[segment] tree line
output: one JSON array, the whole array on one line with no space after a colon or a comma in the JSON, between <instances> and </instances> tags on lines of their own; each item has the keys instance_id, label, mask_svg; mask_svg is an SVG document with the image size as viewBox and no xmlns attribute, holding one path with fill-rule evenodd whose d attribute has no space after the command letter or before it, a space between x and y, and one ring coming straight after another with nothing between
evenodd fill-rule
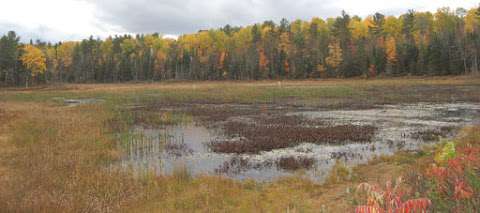
<instances>
[{"instance_id":1,"label":"tree line","mask_svg":"<svg viewBox=\"0 0 480 213\"><path fill-rule=\"evenodd\" d=\"M284 19L277 23L271 21L244 27L233 27L228 25L219 29L202 30L197 33L183 35L176 39L165 38L158 34L119 35L102 40L91 37L80 41L72 41L53 43L39 41L23 44L13 30L0 38L0 85L21 85L31 83L72 82L80 83L91 82L159 81L173 79L200 80L232 80L334 78L389 76L416 75L459 75L479 72L480 28L480 7L469 10L442 8L435 13L410 11L400 16L386 16L380 13L363 18L342 12L341 16L326 19L314 18L309 21L296 20L291 22Z\"/></svg>"}]
</instances>

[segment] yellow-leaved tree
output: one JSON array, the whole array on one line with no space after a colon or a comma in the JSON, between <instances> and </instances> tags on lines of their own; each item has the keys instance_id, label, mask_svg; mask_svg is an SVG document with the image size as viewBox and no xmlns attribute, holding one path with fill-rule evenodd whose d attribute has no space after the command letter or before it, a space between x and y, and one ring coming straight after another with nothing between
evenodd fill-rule
<instances>
[{"instance_id":1,"label":"yellow-leaved tree","mask_svg":"<svg viewBox=\"0 0 480 213\"><path fill-rule=\"evenodd\" d=\"M369 29L367 24L360 19L352 19L354 20L350 21L349 26L351 30L353 39L356 40L366 39L368 35L368 31Z\"/></svg>"},{"instance_id":2,"label":"yellow-leaved tree","mask_svg":"<svg viewBox=\"0 0 480 213\"><path fill-rule=\"evenodd\" d=\"M334 40L329 44L328 49L329 47L329 55L326 59L326 64L336 71L337 72L338 69L337 69L343 61L342 50L340 46L340 42L338 40ZM335 74L338 76L338 73Z\"/></svg>"},{"instance_id":3,"label":"yellow-leaved tree","mask_svg":"<svg viewBox=\"0 0 480 213\"><path fill-rule=\"evenodd\" d=\"M43 52L38 48L32 45L26 45L23 49L24 52L20 59L25 67L30 73L26 75L26 87L28 87L28 85L30 77L34 77L45 72L46 68L46 58Z\"/></svg>"},{"instance_id":4,"label":"yellow-leaved tree","mask_svg":"<svg viewBox=\"0 0 480 213\"><path fill-rule=\"evenodd\" d=\"M293 45L291 42L290 36L287 32L283 32L280 36L279 47L280 51L285 55L285 58L283 64L285 75L288 76L290 75L290 65L288 61L293 53Z\"/></svg>"},{"instance_id":5,"label":"yellow-leaved tree","mask_svg":"<svg viewBox=\"0 0 480 213\"><path fill-rule=\"evenodd\" d=\"M265 50L263 48L259 48L258 53L259 51L259 68L261 72L267 72L267 67L269 63L269 61L265 53Z\"/></svg>"},{"instance_id":6,"label":"yellow-leaved tree","mask_svg":"<svg viewBox=\"0 0 480 213\"><path fill-rule=\"evenodd\" d=\"M395 38L391 37L390 36L387 40L386 45L387 67L387 71L390 75L392 71L393 72L394 67L397 62L397 55L396 42Z\"/></svg>"},{"instance_id":7,"label":"yellow-leaved tree","mask_svg":"<svg viewBox=\"0 0 480 213\"><path fill-rule=\"evenodd\" d=\"M60 64L60 68L62 71L67 70L70 68L73 62L73 53L76 43L74 42L63 42L58 48L57 52Z\"/></svg>"}]
</instances>

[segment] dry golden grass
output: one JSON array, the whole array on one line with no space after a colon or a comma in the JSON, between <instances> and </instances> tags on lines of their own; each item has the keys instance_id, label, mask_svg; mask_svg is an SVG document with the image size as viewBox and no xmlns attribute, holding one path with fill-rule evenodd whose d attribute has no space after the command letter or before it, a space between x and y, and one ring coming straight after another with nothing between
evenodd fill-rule
<instances>
[{"instance_id":1,"label":"dry golden grass","mask_svg":"<svg viewBox=\"0 0 480 213\"><path fill-rule=\"evenodd\" d=\"M362 79L338 79L291 81L215 81L199 82L195 81L177 82L135 83L105 84L69 84L53 85L27 89L21 88L7 88L0 90L0 101L39 101L48 102L55 98L94 98L125 101L161 100L165 102L176 103L218 103L273 104L328 107L332 108L348 106L357 107L367 107L377 104L408 103L421 101L426 102L445 102L454 99L458 101L480 101L480 97L477 92L480 88L480 77L461 76L457 77L399 78L366 80Z\"/></svg>"},{"instance_id":2,"label":"dry golden grass","mask_svg":"<svg viewBox=\"0 0 480 213\"><path fill-rule=\"evenodd\" d=\"M136 83L106 84L68 84L26 89L11 88L0 91L0 100L11 101L39 101L48 102L55 98L93 98L115 100L122 103L128 102L160 101L164 103L187 103L191 104L204 103L220 104L224 103L241 104L273 104L335 108L348 106L353 108L362 107L370 107L376 104L411 103L420 102L448 102L454 100L458 101L479 102L480 78L460 76L462 77L446 77L375 79L371 80L359 79L341 79L290 81L261 81L257 82L243 81L220 81L198 82L194 81L180 82Z\"/></svg>"},{"instance_id":3,"label":"dry golden grass","mask_svg":"<svg viewBox=\"0 0 480 213\"><path fill-rule=\"evenodd\" d=\"M104 84L64 84L26 88L5 88L3 92L27 92L50 91L69 91L78 93L91 92L109 92L120 93L130 91L137 91L163 89L201 89L224 88L258 87L258 88L271 87L321 87L344 86L356 86L360 87L369 86L391 86L396 87L412 85L455 85L480 84L480 78L473 76L459 76L453 77L450 76L446 77L408 77L380 79L336 79L314 80L281 80L277 81L273 80L261 81L172 81L148 83L126 83Z\"/></svg>"},{"instance_id":4,"label":"dry golden grass","mask_svg":"<svg viewBox=\"0 0 480 213\"><path fill-rule=\"evenodd\" d=\"M54 108L32 103L6 105L6 113L14 115L15 119L9 121L8 146L12 146L14 150L7 153L2 149L1 164L8 169L0 185L0 209L9 211L60 212L95 211L99 212L112 211L138 199L141 184L136 184L132 177L113 170L109 171L108 166L119 154L113 141L104 133L105 129L100 118L107 117L106 113L98 106L89 106L76 109Z\"/></svg>"}]
</instances>

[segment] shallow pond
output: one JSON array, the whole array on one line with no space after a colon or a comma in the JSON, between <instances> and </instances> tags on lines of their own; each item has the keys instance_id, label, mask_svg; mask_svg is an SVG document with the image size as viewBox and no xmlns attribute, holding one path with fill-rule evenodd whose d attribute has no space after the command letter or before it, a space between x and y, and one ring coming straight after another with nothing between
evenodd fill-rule
<instances>
[{"instance_id":1,"label":"shallow pond","mask_svg":"<svg viewBox=\"0 0 480 213\"><path fill-rule=\"evenodd\" d=\"M446 137L453 137L456 129L469 124L480 123L480 105L471 103L433 104L420 103L418 104L390 105L379 106L373 109L361 110L294 110L281 114L289 116L301 116L307 119L320 121L333 125L369 125L376 126L376 131L370 143L359 143L348 141L338 144L322 144L302 143L293 147L263 151L257 154L229 154L212 152L208 144L220 138L224 140L234 140L234 138L226 138L221 129L203 126L198 124L193 124L177 126L169 126L161 128L148 128L140 126L136 126L131 129L132 134L139 136L133 138L124 146L126 153L121 162L122 166L138 172L152 170L159 174L171 174L175 168L185 167L194 175L206 174L211 175L222 175L237 179L245 179L250 178L260 181L269 181L279 177L290 175L299 172L282 166L281 160L293 157L297 159L309 159L302 162L308 166L302 170L302 174L321 182L327 175L338 159L351 166L364 163L376 156L391 155L400 150L412 151L419 150L423 146L436 142L439 136ZM248 116L234 117L228 119L248 121L252 119Z\"/></svg>"}]
</instances>

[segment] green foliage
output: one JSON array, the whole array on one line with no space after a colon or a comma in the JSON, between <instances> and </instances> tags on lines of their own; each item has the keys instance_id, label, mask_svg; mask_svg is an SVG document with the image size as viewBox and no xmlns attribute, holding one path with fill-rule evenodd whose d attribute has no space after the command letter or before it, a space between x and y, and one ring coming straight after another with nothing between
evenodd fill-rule
<instances>
[{"instance_id":1,"label":"green foliage","mask_svg":"<svg viewBox=\"0 0 480 213\"><path fill-rule=\"evenodd\" d=\"M480 177L478 173L475 172L477 171L471 170L470 169L465 171L466 175L466 177L468 184L472 187L473 191L478 192L480 192Z\"/></svg>"},{"instance_id":2,"label":"green foliage","mask_svg":"<svg viewBox=\"0 0 480 213\"><path fill-rule=\"evenodd\" d=\"M16 34L15 32L11 31L5 35L0 38L0 85L5 84L9 84L13 83L15 75L18 71L17 65L17 61L19 53L19 42L20 38Z\"/></svg>"},{"instance_id":3,"label":"green foliage","mask_svg":"<svg viewBox=\"0 0 480 213\"><path fill-rule=\"evenodd\" d=\"M441 164L445 164L448 160L453 158L456 156L455 147L455 143L451 141L447 142L446 142L436 154L434 159L436 163Z\"/></svg>"}]
</instances>

